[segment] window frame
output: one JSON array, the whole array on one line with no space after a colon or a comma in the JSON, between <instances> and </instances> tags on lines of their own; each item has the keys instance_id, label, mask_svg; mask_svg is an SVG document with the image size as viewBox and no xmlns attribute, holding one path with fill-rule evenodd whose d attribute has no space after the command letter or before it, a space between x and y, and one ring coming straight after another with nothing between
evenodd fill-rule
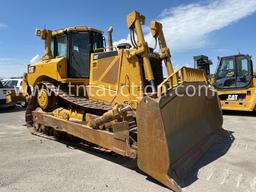
<instances>
[{"instance_id":1,"label":"window frame","mask_svg":"<svg viewBox=\"0 0 256 192\"><path fill-rule=\"evenodd\" d=\"M244 89L249 87L253 79L253 65L251 57L248 55L236 55L234 56L224 57L220 59L217 69L216 73L215 74L215 81L214 86L218 89L228 90L233 89ZM219 77L220 68L222 67L221 63L222 64L223 59L230 59L234 60L234 67L235 75L236 76L228 78L230 79L234 78L235 80L235 88L234 86L228 87L222 87L216 86L216 81L219 80L218 75ZM246 84L243 86L239 86L237 85L238 81L238 65L241 63L242 59L247 59L249 67L249 71L250 73L249 75L250 79L247 84ZM222 79L225 77L221 78Z\"/></svg>"}]
</instances>

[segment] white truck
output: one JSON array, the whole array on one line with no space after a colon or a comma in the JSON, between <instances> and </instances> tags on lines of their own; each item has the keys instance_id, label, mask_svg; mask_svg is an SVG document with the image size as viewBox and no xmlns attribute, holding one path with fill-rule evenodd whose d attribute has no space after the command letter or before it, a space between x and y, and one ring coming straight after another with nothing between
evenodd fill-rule
<instances>
[{"instance_id":1,"label":"white truck","mask_svg":"<svg viewBox=\"0 0 256 192\"><path fill-rule=\"evenodd\" d=\"M17 92L20 91L22 83L22 79L3 79L2 82L5 87L11 88L16 90Z\"/></svg>"},{"instance_id":2,"label":"white truck","mask_svg":"<svg viewBox=\"0 0 256 192\"><path fill-rule=\"evenodd\" d=\"M21 78L13 78L11 79L3 79L2 82L3 86L7 89L8 89L9 96L12 95L10 96L12 97L7 97L7 102L10 106L12 104L10 103L15 103L23 107L26 107L27 103L25 99L25 97L23 97L21 91L22 93L22 83L23 79Z\"/></svg>"},{"instance_id":3,"label":"white truck","mask_svg":"<svg viewBox=\"0 0 256 192\"><path fill-rule=\"evenodd\" d=\"M0 105L5 104L5 100L4 91L4 87L1 81L0 82Z\"/></svg>"},{"instance_id":4,"label":"white truck","mask_svg":"<svg viewBox=\"0 0 256 192\"><path fill-rule=\"evenodd\" d=\"M9 103L7 104L6 100L6 96L11 90L11 88L7 87L0 81L0 108L11 107L16 105L13 103Z\"/></svg>"}]
</instances>

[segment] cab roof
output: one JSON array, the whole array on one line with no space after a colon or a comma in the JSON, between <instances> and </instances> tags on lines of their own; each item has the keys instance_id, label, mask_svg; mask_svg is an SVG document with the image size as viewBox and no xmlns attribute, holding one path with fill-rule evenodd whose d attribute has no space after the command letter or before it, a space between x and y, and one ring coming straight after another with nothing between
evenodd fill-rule
<instances>
[{"instance_id":1,"label":"cab roof","mask_svg":"<svg viewBox=\"0 0 256 192\"><path fill-rule=\"evenodd\" d=\"M56 36L62 34L74 31L80 32L78 31L91 31L100 33L104 33L102 31L97 29L85 26L74 26L76 27L71 27L58 29L52 32L52 36Z\"/></svg>"},{"instance_id":2,"label":"cab roof","mask_svg":"<svg viewBox=\"0 0 256 192\"><path fill-rule=\"evenodd\" d=\"M244 57L250 57L250 55L246 54L239 53L239 54L227 56L219 57L222 59L228 58L241 57L241 56Z\"/></svg>"}]
</instances>

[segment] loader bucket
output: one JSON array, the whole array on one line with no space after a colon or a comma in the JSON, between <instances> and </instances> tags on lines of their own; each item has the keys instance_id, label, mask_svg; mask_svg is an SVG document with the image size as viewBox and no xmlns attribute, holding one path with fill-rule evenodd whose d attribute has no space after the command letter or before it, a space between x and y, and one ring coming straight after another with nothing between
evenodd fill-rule
<instances>
[{"instance_id":1,"label":"loader bucket","mask_svg":"<svg viewBox=\"0 0 256 192\"><path fill-rule=\"evenodd\" d=\"M222 130L222 123L223 121L217 94L209 89L207 91L213 95L204 96L204 94L192 96L185 95L183 96L177 96L185 92L187 85L184 85L177 95L174 90L169 91L166 95L156 99L148 97L144 97L140 103L137 109L138 141L138 167L147 174L174 191L182 191L177 181L182 178L185 174L199 159L213 143L218 132ZM200 92L197 84L196 89L196 93Z\"/></svg>"}]
</instances>

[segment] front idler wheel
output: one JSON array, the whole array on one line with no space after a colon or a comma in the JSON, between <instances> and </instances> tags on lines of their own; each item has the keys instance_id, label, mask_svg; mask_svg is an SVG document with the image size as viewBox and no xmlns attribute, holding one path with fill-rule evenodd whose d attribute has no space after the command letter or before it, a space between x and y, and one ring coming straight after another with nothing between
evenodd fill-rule
<instances>
[{"instance_id":1,"label":"front idler wheel","mask_svg":"<svg viewBox=\"0 0 256 192\"><path fill-rule=\"evenodd\" d=\"M37 102L41 109L43 109L45 111L50 111L56 108L57 104L56 106L57 99L55 95L51 90L44 88L43 88L38 92L37 97Z\"/></svg>"}]
</instances>

